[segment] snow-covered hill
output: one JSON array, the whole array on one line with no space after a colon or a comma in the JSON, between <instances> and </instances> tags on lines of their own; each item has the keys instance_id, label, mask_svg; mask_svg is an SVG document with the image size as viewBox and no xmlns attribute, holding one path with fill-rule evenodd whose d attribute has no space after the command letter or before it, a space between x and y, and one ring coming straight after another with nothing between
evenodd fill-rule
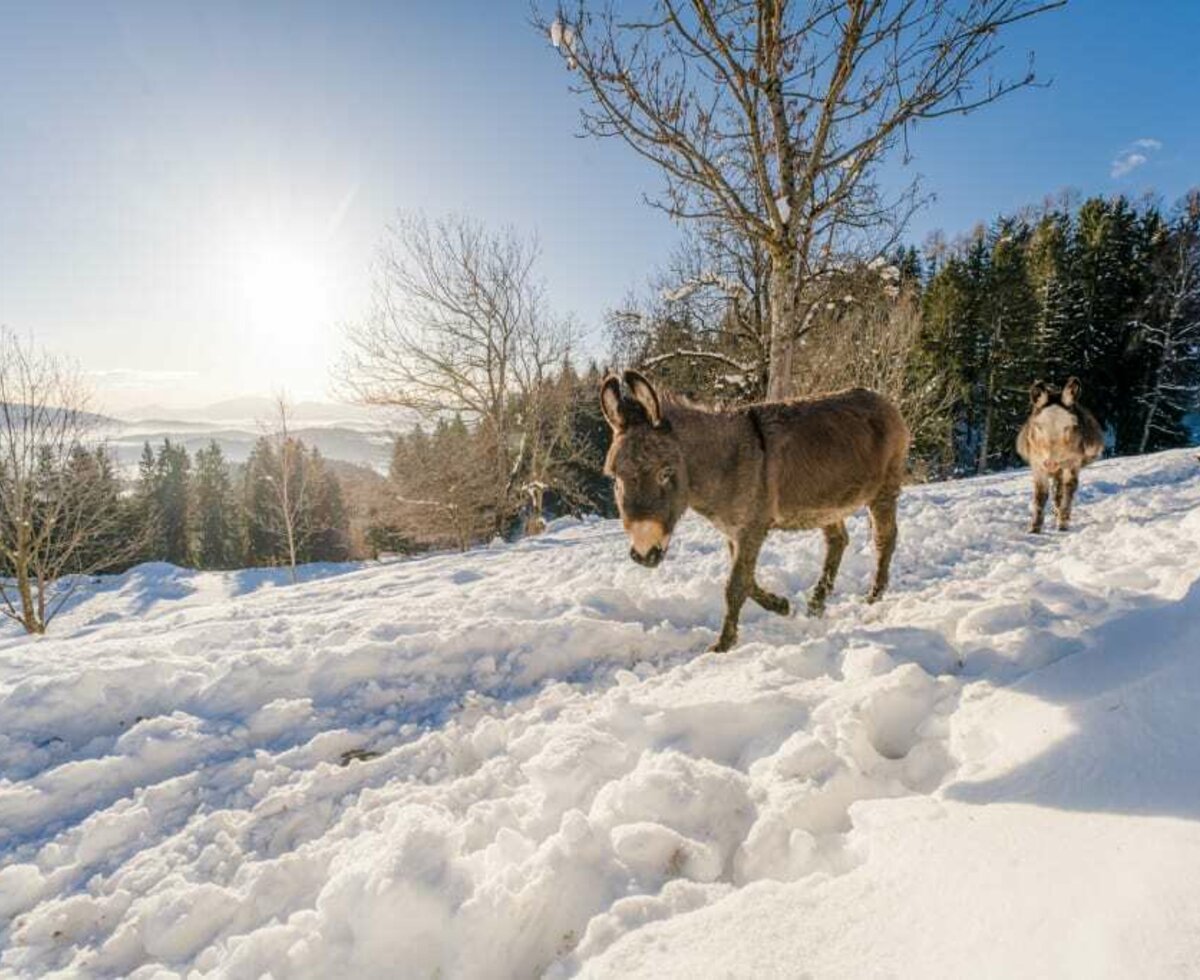
<instances>
[{"instance_id":1,"label":"snow-covered hill","mask_svg":"<svg viewBox=\"0 0 1200 980\"><path fill-rule=\"evenodd\" d=\"M311 580L291 587L271 573L195 574L157 564L100 585L35 642L7 632L0 641L0 969L17 976L425 977L1176 976L1200 973L1200 467L1191 451L1102 463L1086 471L1072 533L1027 536L1025 473L914 489L904 496L892 593L877 607L862 604L872 558L860 520L827 618L782 620L747 606L739 648L705 655L719 622L727 554L717 534L696 519L679 529L672 558L654 573L633 565L615 523L560 523L543 537L495 549L384 566L309 569ZM820 535L774 536L760 563L765 586L797 595L816 578Z\"/></svg>"}]
</instances>

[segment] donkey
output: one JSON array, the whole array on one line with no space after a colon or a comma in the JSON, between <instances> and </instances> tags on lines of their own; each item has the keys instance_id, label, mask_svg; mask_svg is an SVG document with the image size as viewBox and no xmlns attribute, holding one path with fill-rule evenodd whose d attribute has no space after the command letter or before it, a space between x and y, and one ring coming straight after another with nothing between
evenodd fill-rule
<instances>
[{"instance_id":1,"label":"donkey","mask_svg":"<svg viewBox=\"0 0 1200 980\"><path fill-rule=\"evenodd\" d=\"M1018 434L1017 453L1031 466L1034 492L1030 533L1040 533L1043 527L1045 509L1052 482L1054 486L1054 499L1058 530L1064 531L1068 529L1074 497L1077 489L1080 470L1101 455L1104 447L1102 430L1094 415L1078 402L1082 384L1072 376L1061 389L1039 380L1031 386L1031 414Z\"/></svg>"},{"instance_id":2,"label":"donkey","mask_svg":"<svg viewBox=\"0 0 1200 980\"><path fill-rule=\"evenodd\" d=\"M723 626L712 651L725 651L736 643L740 611L747 597L769 611L787 616L791 603L761 587L754 576L759 551L770 530L823 529L827 545L823 571L807 603L810 616L822 614L848 540L844 518L865 504L870 510L877 554L876 573L867 601L876 601L885 591L897 535L896 508L911 436L897 409L881 395L859 388L814 398L772 402L726 410L709 409L669 395L663 396L637 371L625 371L626 396L616 375L608 375L601 384L601 407L614 435L605 463L605 473L613 478L617 506L631 543L630 558L653 569L665 558L674 527L689 507L706 517L727 537L732 561Z\"/></svg>"}]
</instances>

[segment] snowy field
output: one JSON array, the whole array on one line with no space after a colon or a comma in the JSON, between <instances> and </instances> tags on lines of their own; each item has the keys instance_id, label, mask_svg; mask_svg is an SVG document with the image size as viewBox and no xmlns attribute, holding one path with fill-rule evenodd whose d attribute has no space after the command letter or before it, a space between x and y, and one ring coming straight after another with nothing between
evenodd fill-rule
<instances>
[{"instance_id":1,"label":"snowy field","mask_svg":"<svg viewBox=\"0 0 1200 980\"><path fill-rule=\"evenodd\" d=\"M1192 451L1100 463L1086 471L1071 533L1027 535L1027 473L916 488L901 498L901 541L889 596L878 606L863 605L872 559L860 518L826 619L778 619L748 604L736 650L706 655L720 622L727 551L701 520L686 521L661 569L635 567L616 523L558 523L544 537L494 549L383 566L314 569L295 587L268 573L203 574L150 565L98 586L34 642L7 630L0 639L0 973L15 976L423 977L1147 977L1200 975L1200 468ZM764 586L796 596L816 579L821 535L773 536L759 565Z\"/></svg>"}]
</instances>

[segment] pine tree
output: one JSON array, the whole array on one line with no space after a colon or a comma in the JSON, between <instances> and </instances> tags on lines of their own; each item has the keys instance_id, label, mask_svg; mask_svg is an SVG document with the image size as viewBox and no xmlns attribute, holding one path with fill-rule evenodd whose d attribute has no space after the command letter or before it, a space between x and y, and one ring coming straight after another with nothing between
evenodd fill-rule
<instances>
[{"instance_id":1,"label":"pine tree","mask_svg":"<svg viewBox=\"0 0 1200 980\"><path fill-rule=\"evenodd\" d=\"M977 470L981 473L993 468L1013 465L1016 461L1014 446L1017 434L1027 414L1027 396L1030 380L1037 373L1036 326L1038 316L1037 301L1028 275L1026 261L1030 230L1024 222L1005 219L991 236L986 281L984 286L985 352L981 389L984 398L983 423Z\"/></svg>"},{"instance_id":2,"label":"pine tree","mask_svg":"<svg viewBox=\"0 0 1200 980\"><path fill-rule=\"evenodd\" d=\"M159 510L159 474L156 455L150 444L146 440L139 461L133 508L142 544L140 559L145 560L161 560L164 552Z\"/></svg>"},{"instance_id":3,"label":"pine tree","mask_svg":"<svg viewBox=\"0 0 1200 980\"><path fill-rule=\"evenodd\" d=\"M1061 211L1051 211L1041 217L1030 238L1027 265L1031 284L1037 300L1037 308L1034 343L1038 365L1037 377L1062 381L1075 371L1076 352L1079 346L1071 331L1071 309L1078 305L1076 300L1077 282L1071 275L1070 253L1073 231L1071 215Z\"/></svg>"},{"instance_id":4,"label":"pine tree","mask_svg":"<svg viewBox=\"0 0 1200 980\"><path fill-rule=\"evenodd\" d=\"M341 483L334 472L328 468L318 450L313 448L307 460L310 471L308 478L312 490L304 520L307 530L304 543L305 561L344 562L350 557L348 512L343 498Z\"/></svg>"},{"instance_id":5,"label":"pine tree","mask_svg":"<svg viewBox=\"0 0 1200 980\"><path fill-rule=\"evenodd\" d=\"M214 439L208 446L197 451L195 458L195 473L192 481L194 497L193 517L196 546L195 555L200 568L225 569L234 566L237 560L238 531L237 508L233 496L230 472L220 447Z\"/></svg>"},{"instance_id":6,"label":"pine tree","mask_svg":"<svg viewBox=\"0 0 1200 980\"><path fill-rule=\"evenodd\" d=\"M250 566L273 565L278 563L284 551L282 530L279 526L273 483L278 466L271 440L262 436L254 445L245 465L242 486L242 525L244 529L243 550L245 563Z\"/></svg>"},{"instance_id":7,"label":"pine tree","mask_svg":"<svg viewBox=\"0 0 1200 980\"><path fill-rule=\"evenodd\" d=\"M170 440L166 439L156 458L158 486L157 503L157 514L163 560L179 566L187 566L191 564L190 515L190 459L185 446L172 444Z\"/></svg>"},{"instance_id":8,"label":"pine tree","mask_svg":"<svg viewBox=\"0 0 1200 980\"><path fill-rule=\"evenodd\" d=\"M123 571L128 565L130 557L137 559L136 553L130 556L126 545L132 539L124 535L128 529L120 496L120 487L113 461L105 448L101 447L91 450L79 445L72 448L67 464L68 470L66 485L70 494L79 502L77 507L101 510L114 516L112 521L97 529L96 533L75 548L70 568L76 571L86 569L98 574ZM62 529L69 535L75 529L69 527Z\"/></svg>"},{"instance_id":9,"label":"pine tree","mask_svg":"<svg viewBox=\"0 0 1200 980\"><path fill-rule=\"evenodd\" d=\"M1077 335L1082 339L1078 369L1089 404L1112 435L1117 453L1133 451L1140 435L1138 395L1146 376L1145 363L1138 342L1144 328L1141 317L1150 285L1151 244L1160 218L1154 208L1141 215L1124 197L1108 201L1096 198L1083 202L1077 222L1077 261L1075 271L1080 287L1082 323Z\"/></svg>"}]
</instances>

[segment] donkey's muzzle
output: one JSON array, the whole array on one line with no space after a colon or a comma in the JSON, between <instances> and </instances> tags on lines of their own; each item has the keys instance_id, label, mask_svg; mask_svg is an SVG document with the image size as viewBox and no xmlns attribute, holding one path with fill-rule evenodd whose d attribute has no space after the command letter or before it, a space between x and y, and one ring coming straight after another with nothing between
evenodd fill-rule
<instances>
[{"instance_id":1,"label":"donkey's muzzle","mask_svg":"<svg viewBox=\"0 0 1200 980\"><path fill-rule=\"evenodd\" d=\"M634 548L630 548L630 556L633 561L640 565L650 568L656 568L662 561L665 553L662 547L655 545L648 550L645 554L640 553Z\"/></svg>"}]
</instances>

